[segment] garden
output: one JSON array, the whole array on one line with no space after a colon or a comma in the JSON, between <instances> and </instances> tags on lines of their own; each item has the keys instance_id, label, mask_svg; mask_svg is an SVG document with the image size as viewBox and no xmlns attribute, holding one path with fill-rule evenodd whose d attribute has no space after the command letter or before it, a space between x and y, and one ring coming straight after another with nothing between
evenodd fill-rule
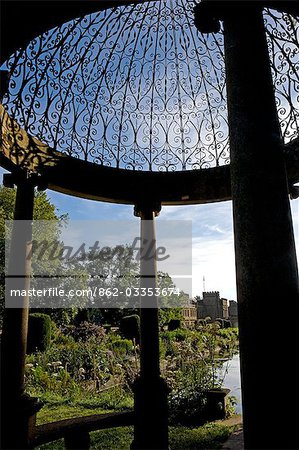
<instances>
[{"instance_id":1,"label":"garden","mask_svg":"<svg viewBox=\"0 0 299 450\"><path fill-rule=\"evenodd\" d=\"M37 425L69 418L112 412L129 411L133 409L133 383L139 372L139 358L140 354L138 310L118 309L83 309L78 300L78 306L73 308L49 309L46 304L38 309L32 308L29 318L29 329L25 372L26 392L30 395L38 398L43 406L37 414ZM196 329L185 329L180 308L159 308L160 336L160 358L161 374L169 386L170 445L173 450L211 449L220 448L234 428L213 419L234 414L234 399L228 398L225 411L219 409L213 418L209 412L207 392L225 387L225 377L230 359L238 350L238 329L226 327L230 325L222 320L212 324L209 320L199 320ZM128 450L132 441L133 427L116 428L91 433L91 448L104 448L108 450ZM51 220L57 222L56 237L59 240L59 229L67 218L58 214L54 205L50 203L45 193L37 192L35 199L34 219ZM12 219L15 190L0 187L1 221L0 225L1 263L1 276L4 281L4 220ZM129 248L125 248L126 261L125 268L121 268L125 281L132 286L136 284L138 268L134 262ZM119 258L113 258L106 261L98 260L92 261L96 273L120 273ZM4 283L0 284L0 328L4 309ZM56 450L64 448L62 440L39 447ZM160 279L163 286L173 287L173 282L166 273ZM79 268L83 273L86 268L79 262Z\"/></svg>"},{"instance_id":2,"label":"garden","mask_svg":"<svg viewBox=\"0 0 299 450\"><path fill-rule=\"evenodd\" d=\"M28 354L26 361L26 391L31 395L39 398L43 405L37 416L37 423L40 424L84 415L133 410L133 383L139 372L139 318L137 314L125 316L126 311L114 313L122 315L118 326L100 325L89 319L87 310L78 311L69 324L59 323L53 310L51 319L49 314L37 313L31 314L29 320ZM227 397L225 412L215 410L213 418L209 413L207 392L223 387L230 357L238 350L238 330L233 328L221 328L221 322L212 323L203 321L194 329L185 329L181 321L171 319L170 324L176 324L175 329L170 331L164 326L160 334L160 351L161 373L170 388L169 401L171 447L175 449L210 448L218 448L233 430L214 419L228 417L234 413L234 398ZM97 431L91 434L92 449L100 445L107 449L128 449L132 440L132 426L117 429ZM55 449L63 448L63 442L57 442L40 447Z\"/></svg>"}]
</instances>

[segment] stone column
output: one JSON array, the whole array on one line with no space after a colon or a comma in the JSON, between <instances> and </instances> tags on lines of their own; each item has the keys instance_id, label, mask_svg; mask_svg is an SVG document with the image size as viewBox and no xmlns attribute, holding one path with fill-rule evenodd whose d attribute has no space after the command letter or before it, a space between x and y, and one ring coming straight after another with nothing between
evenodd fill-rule
<instances>
[{"instance_id":1,"label":"stone column","mask_svg":"<svg viewBox=\"0 0 299 450\"><path fill-rule=\"evenodd\" d=\"M298 374L299 337L298 312L299 298L297 266L288 191L288 186L283 153L283 143L277 113L262 12L262 2L224 2L205 1L196 8L196 22L199 29L204 32L219 31L219 18L224 20L225 55L231 163L231 178L233 205L239 326L245 449L299 449L298 432L299 417Z\"/></svg>"},{"instance_id":2,"label":"stone column","mask_svg":"<svg viewBox=\"0 0 299 450\"><path fill-rule=\"evenodd\" d=\"M159 357L159 336L158 307L157 296L145 295L147 296L140 296L140 344L141 348L140 363L140 377L135 381L134 392L134 405L135 417L134 440L131 446L132 450L156 449L163 450L168 449L168 410L167 397L168 389L166 383L160 376ZM140 290L145 289L147 293L155 289L157 278L156 255L155 257L156 246L155 225L154 221L155 217L160 211L160 205L142 205L135 207L135 214L141 218L141 245L142 251L140 263Z\"/></svg>"},{"instance_id":3,"label":"stone column","mask_svg":"<svg viewBox=\"0 0 299 450\"><path fill-rule=\"evenodd\" d=\"M12 230L8 270L8 276L5 287L7 308L5 308L1 346L1 432L2 448L9 449L23 449L30 448L30 440L34 430L35 414L39 407L37 401L24 393L24 376L28 321L29 296L10 297L10 289L28 289L30 285L30 262L26 257L30 249L30 242L32 238L32 225L34 197L34 185L33 180L22 175L17 178L10 176L5 177L5 185L11 187L16 183L17 187L13 226ZM24 276L17 279L12 278L17 273ZM16 306L16 301L18 307L9 308L13 305Z\"/></svg>"},{"instance_id":4,"label":"stone column","mask_svg":"<svg viewBox=\"0 0 299 450\"><path fill-rule=\"evenodd\" d=\"M288 185L283 154L283 143L276 108L262 10L257 4L245 6L236 4L235 15L226 16L224 22L225 52L230 137L231 169L238 301L244 432L246 449L299 449L298 430L299 417L298 372L299 339L298 306L299 301L298 274L288 191Z\"/></svg>"}]
</instances>

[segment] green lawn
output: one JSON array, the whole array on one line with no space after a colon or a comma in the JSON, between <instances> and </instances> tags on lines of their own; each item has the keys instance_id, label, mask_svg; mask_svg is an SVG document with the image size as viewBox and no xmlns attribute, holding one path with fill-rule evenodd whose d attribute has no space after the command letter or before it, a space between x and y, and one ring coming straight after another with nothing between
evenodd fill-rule
<instances>
[{"instance_id":1,"label":"green lawn","mask_svg":"<svg viewBox=\"0 0 299 450\"><path fill-rule=\"evenodd\" d=\"M41 411L37 414L37 425L39 425L50 422L77 417L90 415L95 414L102 414L112 412L114 411L100 408L87 408L83 406L61 405L57 406L53 405L48 405L50 406L43 407Z\"/></svg>"},{"instance_id":2,"label":"green lawn","mask_svg":"<svg viewBox=\"0 0 299 450\"><path fill-rule=\"evenodd\" d=\"M222 444L232 432L234 428L217 423L211 423L198 428L176 427L170 427L170 446L171 450L197 450L201 449L212 450L221 448ZM91 449L98 450L130 450L130 445L133 438L133 427L123 427L119 428L99 431L91 433ZM37 420L38 424L91 414L104 413L110 412L99 408L87 408L83 406L63 404L52 404L50 405L45 405L39 413ZM42 450L60 450L64 449L63 440L61 440L38 447Z\"/></svg>"}]
</instances>

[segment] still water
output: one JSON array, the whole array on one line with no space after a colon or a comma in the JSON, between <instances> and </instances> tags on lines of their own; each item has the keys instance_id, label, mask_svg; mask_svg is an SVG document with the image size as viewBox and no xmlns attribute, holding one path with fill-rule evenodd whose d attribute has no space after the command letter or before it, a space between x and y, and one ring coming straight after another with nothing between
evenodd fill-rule
<instances>
[{"instance_id":1,"label":"still water","mask_svg":"<svg viewBox=\"0 0 299 450\"><path fill-rule=\"evenodd\" d=\"M227 371L224 380L223 387L230 389L229 395L236 397L237 402L236 409L236 414L242 414L241 386L240 373L240 363L239 354L233 356L233 358L228 361L224 363L223 368Z\"/></svg>"}]
</instances>

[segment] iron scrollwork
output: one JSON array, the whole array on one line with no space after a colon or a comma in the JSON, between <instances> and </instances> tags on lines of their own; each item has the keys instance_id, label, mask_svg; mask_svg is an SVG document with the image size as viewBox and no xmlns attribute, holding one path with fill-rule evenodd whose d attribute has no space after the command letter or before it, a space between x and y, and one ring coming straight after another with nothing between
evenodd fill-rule
<instances>
[{"instance_id":1,"label":"iron scrollwork","mask_svg":"<svg viewBox=\"0 0 299 450\"><path fill-rule=\"evenodd\" d=\"M33 40L26 49L17 51L7 62L10 77L9 88L3 102L11 117L30 134L54 149L74 157L112 167L150 171L167 171L209 168L229 163L229 152L223 40L222 32L208 35L200 34L194 25L194 0L156 0L158 1L112 8L74 20L47 32ZM265 19L278 109L284 138L288 141L298 136L298 94L299 90L298 69L298 21L288 15L265 10Z\"/></svg>"},{"instance_id":2,"label":"iron scrollwork","mask_svg":"<svg viewBox=\"0 0 299 450\"><path fill-rule=\"evenodd\" d=\"M272 63L272 71L276 100L278 114L282 133L286 143L287 143L299 136L299 24L298 20L290 15L271 10L267 10L265 16L265 20L270 58Z\"/></svg>"}]
</instances>

